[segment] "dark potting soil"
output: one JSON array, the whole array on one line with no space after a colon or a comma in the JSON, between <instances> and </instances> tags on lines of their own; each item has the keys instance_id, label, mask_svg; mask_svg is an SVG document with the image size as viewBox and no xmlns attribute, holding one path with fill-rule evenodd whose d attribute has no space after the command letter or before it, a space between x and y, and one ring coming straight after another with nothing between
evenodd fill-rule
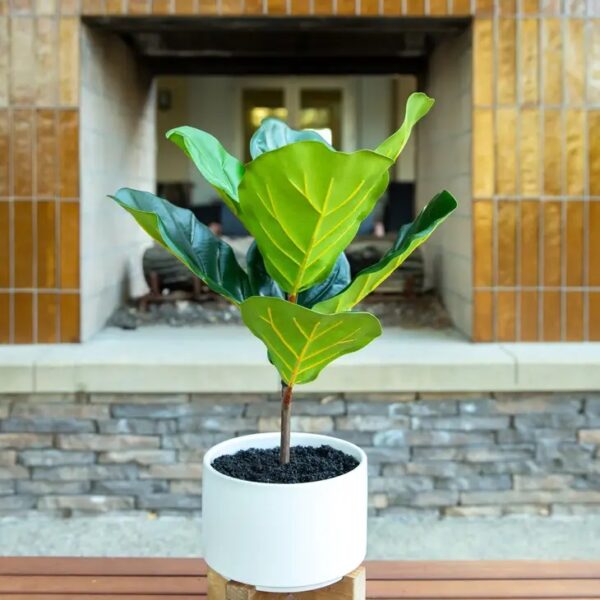
<instances>
[{"instance_id":1,"label":"dark potting soil","mask_svg":"<svg viewBox=\"0 0 600 600\"><path fill-rule=\"evenodd\" d=\"M320 447L300 446L293 446L290 451L290 463L281 466L279 459L279 448L242 450L232 455L224 455L217 458L212 462L212 466L219 472L232 477L248 481L267 483L304 483L324 480L342 475L356 468L359 463L354 457L327 445L321 445Z\"/></svg>"}]
</instances>

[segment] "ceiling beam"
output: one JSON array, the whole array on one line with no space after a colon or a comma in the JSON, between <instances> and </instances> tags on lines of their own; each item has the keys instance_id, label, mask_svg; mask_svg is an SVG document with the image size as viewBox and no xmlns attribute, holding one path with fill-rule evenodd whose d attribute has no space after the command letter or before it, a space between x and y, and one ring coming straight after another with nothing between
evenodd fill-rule
<instances>
[{"instance_id":1,"label":"ceiling beam","mask_svg":"<svg viewBox=\"0 0 600 600\"><path fill-rule=\"evenodd\" d=\"M416 74L422 73L426 66L426 58L422 57L407 58L389 57L379 57L375 60L359 56L339 58L323 57L307 57L291 56L287 57L274 57L267 60L263 59L238 57L232 58L209 57L201 58L183 58L147 57L144 61L154 75L287 75L291 74L306 75L337 74L337 75Z\"/></svg>"},{"instance_id":2,"label":"ceiling beam","mask_svg":"<svg viewBox=\"0 0 600 600\"><path fill-rule=\"evenodd\" d=\"M444 17L440 18L430 17L419 18L405 17L323 17L319 16L299 17L288 16L276 17L247 16L241 17L200 17L192 16L180 17L148 15L146 16L103 16L83 17L83 21L90 26L102 28L117 32L150 32L173 31L177 32L188 31L198 32L221 31L250 31L267 33L297 31L313 32L318 31L375 31L379 33L402 32L421 32L430 34L443 33L458 33L468 26L470 19L457 17Z\"/></svg>"}]
</instances>

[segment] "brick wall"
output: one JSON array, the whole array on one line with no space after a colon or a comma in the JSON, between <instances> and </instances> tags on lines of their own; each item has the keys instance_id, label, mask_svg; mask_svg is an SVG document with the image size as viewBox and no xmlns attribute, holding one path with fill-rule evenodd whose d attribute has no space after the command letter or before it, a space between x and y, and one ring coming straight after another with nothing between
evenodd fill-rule
<instances>
[{"instance_id":1,"label":"brick wall","mask_svg":"<svg viewBox=\"0 0 600 600\"><path fill-rule=\"evenodd\" d=\"M299 398L294 407L293 430L332 434L353 441L365 449L370 459L370 509L372 514L407 516L498 516L508 514L564 515L600 512L600 394L486 394L374 394ZM235 435L278 429L278 398L255 395L81 395L0 395L0 515L35 510L66 516L112 511L148 511L163 514L192 514L200 511L203 452L211 445Z\"/></svg>"}]
</instances>

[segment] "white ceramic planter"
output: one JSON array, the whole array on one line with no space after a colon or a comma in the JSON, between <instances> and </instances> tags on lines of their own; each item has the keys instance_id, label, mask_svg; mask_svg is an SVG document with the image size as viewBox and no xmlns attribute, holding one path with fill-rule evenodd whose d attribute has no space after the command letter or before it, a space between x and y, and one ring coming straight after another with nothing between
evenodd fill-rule
<instances>
[{"instance_id":1,"label":"white ceramic planter","mask_svg":"<svg viewBox=\"0 0 600 600\"><path fill-rule=\"evenodd\" d=\"M266 433L235 438L212 447L204 456L203 485L203 528L204 556L209 566L226 578L251 585L262 591L277 592L295 592L320 588L335 582L362 563L366 553L367 511L367 457L361 449L349 442L326 436L292 432L291 445L319 446L325 444L354 456L360 463L355 469L343 475L322 481L294 484L270 484L244 481L219 473L210 465L216 457L245 449L279 447L279 433Z\"/></svg>"}]
</instances>

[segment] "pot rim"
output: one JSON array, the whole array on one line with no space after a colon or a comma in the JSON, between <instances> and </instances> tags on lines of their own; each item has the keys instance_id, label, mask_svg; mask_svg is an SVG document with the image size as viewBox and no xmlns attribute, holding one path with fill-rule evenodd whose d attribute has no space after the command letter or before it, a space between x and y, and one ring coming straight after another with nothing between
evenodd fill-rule
<instances>
[{"instance_id":1,"label":"pot rim","mask_svg":"<svg viewBox=\"0 0 600 600\"><path fill-rule=\"evenodd\" d=\"M263 433L249 434L228 439L213 446L205 453L203 460L203 471L210 471L211 475L223 480L243 485L262 487L275 487L285 489L296 489L300 486L311 486L326 485L351 476L360 468L365 466L367 459L366 453L358 446L349 441L321 434L298 432L291 432L292 443L295 436L299 436L315 440L323 440L325 444L327 440L333 440L338 444L345 446L354 452L353 456L358 459L359 463L355 468L341 475L316 481L295 483L273 483L249 481L237 478L221 473L212 466L212 461L225 453L219 451L220 447L228 445L237 440L253 440L279 438L280 432L269 432Z\"/></svg>"}]
</instances>

